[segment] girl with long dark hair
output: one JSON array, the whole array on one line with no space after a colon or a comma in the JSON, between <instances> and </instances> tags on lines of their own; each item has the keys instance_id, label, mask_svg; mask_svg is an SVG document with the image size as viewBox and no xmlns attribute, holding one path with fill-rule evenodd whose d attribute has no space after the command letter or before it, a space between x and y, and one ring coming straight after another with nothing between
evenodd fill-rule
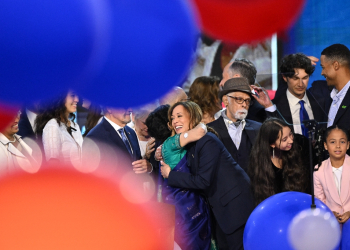
<instances>
[{"instance_id":1,"label":"girl with long dark hair","mask_svg":"<svg viewBox=\"0 0 350 250\"><path fill-rule=\"evenodd\" d=\"M80 130L79 125L74 122L75 117L74 113L77 109L77 104L79 100L78 96L74 92L70 91L67 93L59 96L46 105L37 117L35 121L35 128L37 136L42 138L43 146L46 160L49 162L58 162L75 165L81 163L81 151L83 139Z\"/></svg>"},{"instance_id":2,"label":"girl with long dark hair","mask_svg":"<svg viewBox=\"0 0 350 250\"><path fill-rule=\"evenodd\" d=\"M251 152L248 170L248 174L251 180L252 189L256 205L257 205L267 198L275 194L286 191L294 191L305 192L308 190L307 181L307 169L301 158L301 147L296 143L294 134L285 122L276 118L270 118L263 123Z\"/></svg>"}]
</instances>

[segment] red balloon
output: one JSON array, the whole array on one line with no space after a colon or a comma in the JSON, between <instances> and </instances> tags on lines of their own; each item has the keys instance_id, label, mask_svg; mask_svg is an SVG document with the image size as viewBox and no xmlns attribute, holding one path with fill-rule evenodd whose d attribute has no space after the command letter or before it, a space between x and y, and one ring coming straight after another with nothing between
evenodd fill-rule
<instances>
[{"instance_id":1,"label":"red balloon","mask_svg":"<svg viewBox=\"0 0 350 250\"><path fill-rule=\"evenodd\" d=\"M292 25L300 13L304 5L304 0L193 0L195 6L197 7L203 32L217 39L228 42L239 43L247 43L261 40L268 37L277 32L283 31Z\"/></svg>"},{"instance_id":2,"label":"red balloon","mask_svg":"<svg viewBox=\"0 0 350 250\"><path fill-rule=\"evenodd\" d=\"M0 219L1 223L0 232L0 249L34 249L41 250L48 249L52 250L67 249L77 250L102 249L106 250L113 249L158 249L160 239L155 237L157 230L156 219L148 215L149 211L144 205L132 203L125 199L117 183L113 180L98 177L92 174L82 174L73 169L62 168L45 168L34 174L18 173L0 178ZM157 214L157 209L152 212Z\"/></svg>"},{"instance_id":3,"label":"red balloon","mask_svg":"<svg viewBox=\"0 0 350 250\"><path fill-rule=\"evenodd\" d=\"M6 105L2 103L0 103L0 132L9 125L10 122L14 120L16 116L19 109L17 109L12 106Z\"/></svg>"}]
</instances>

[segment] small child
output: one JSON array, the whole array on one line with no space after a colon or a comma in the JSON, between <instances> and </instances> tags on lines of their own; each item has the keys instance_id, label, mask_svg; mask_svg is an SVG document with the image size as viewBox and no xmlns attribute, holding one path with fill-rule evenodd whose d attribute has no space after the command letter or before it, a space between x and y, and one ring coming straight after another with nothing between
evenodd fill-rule
<instances>
[{"instance_id":1,"label":"small child","mask_svg":"<svg viewBox=\"0 0 350 250\"><path fill-rule=\"evenodd\" d=\"M315 197L319 199L327 205L333 212L339 223L343 224L349 219L350 215L350 157L345 153L349 148L349 135L346 129L341 128L337 126L332 126L327 128L324 134L324 147L328 152L330 157L327 160L323 161L321 166L318 171L314 172L314 183Z\"/></svg>"}]
</instances>

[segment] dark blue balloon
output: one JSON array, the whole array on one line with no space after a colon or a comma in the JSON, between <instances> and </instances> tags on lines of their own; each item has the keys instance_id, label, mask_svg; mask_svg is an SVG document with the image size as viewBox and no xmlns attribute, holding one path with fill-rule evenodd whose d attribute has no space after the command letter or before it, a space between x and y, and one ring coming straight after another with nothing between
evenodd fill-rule
<instances>
[{"instance_id":1,"label":"dark blue balloon","mask_svg":"<svg viewBox=\"0 0 350 250\"><path fill-rule=\"evenodd\" d=\"M104 8L99 0L61 0L57 1L37 0L0 0L0 85L1 83L0 100L12 102L23 102L35 100L52 96L80 82L90 79L104 48L103 44L104 30L100 28L104 26Z\"/></svg>"},{"instance_id":2,"label":"dark blue balloon","mask_svg":"<svg viewBox=\"0 0 350 250\"><path fill-rule=\"evenodd\" d=\"M341 248L342 250L346 250L350 249L350 220L347 221L347 222L343 224L342 230L341 241Z\"/></svg>"},{"instance_id":3,"label":"dark blue balloon","mask_svg":"<svg viewBox=\"0 0 350 250\"><path fill-rule=\"evenodd\" d=\"M311 202L311 196L307 194L298 192L285 192L283 193L277 194L265 200L257 206L250 216L245 226L243 242L244 242L244 250L269 250L274 249L293 250L293 248L289 245L287 232L289 224L296 215L303 210L310 208ZM315 198L315 203L318 208L332 213L330 209L321 201Z\"/></svg>"},{"instance_id":4,"label":"dark blue balloon","mask_svg":"<svg viewBox=\"0 0 350 250\"><path fill-rule=\"evenodd\" d=\"M109 28L111 32L109 33L110 42L106 56L106 62L99 65L100 73L88 83L82 83L76 88L84 97L98 103L114 107L134 107L151 101L163 95L174 86L179 84L184 80L194 55L198 36L198 32L191 9L186 0L154 0L150 1L140 0L131 0L123 1L107 0L110 6L105 18L110 18Z\"/></svg>"}]
</instances>

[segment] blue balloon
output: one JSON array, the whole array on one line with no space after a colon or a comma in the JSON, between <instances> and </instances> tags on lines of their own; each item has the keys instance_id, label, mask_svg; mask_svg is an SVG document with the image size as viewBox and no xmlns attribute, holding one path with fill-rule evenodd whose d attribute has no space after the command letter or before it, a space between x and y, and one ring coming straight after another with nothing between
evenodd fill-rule
<instances>
[{"instance_id":1,"label":"blue balloon","mask_svg":"<svg viewBox=\"0 0 350 250\"><path fill-rule=\"evenodd\" d=\"M307 194L298 192L285 192L274 195L265 200L256 207L250 216L245 226L243 242L244 242L244 250L269 250L274 249L293 250L288 241L288 227L293 218L300 212L311 207L311 196ZM315 203L317 207L323 211L332 212L323 202L315 198Z\"/></svg>"},{"instance_id":2,"label":"blue balloon","mask_svg":"<svg viewBox=\"0 0 350 250\"><path fill-rule=\"evenodd\" d=\"M100 73L89 82L77 85L76 90L83 96L97 103L113 107L135 107L155 100L183 81L193 60L199 33L188 1L182 0L155 0L149 1L139 0L123 1L107 0L109 11L106 16L110 21L108 26L110 43L106 53L106 60L98 66Z\"/></svg>"},{"instance_id":3,"label":"blue balloon","mask_svg":"<svg viewBox=\"0 0 350 250\"><path fill-rule=\"evenodd\" d=\"M56 95L77 83L91 78L98 62L105 49L103 39L105 22L104 15L105 9L99 0L61 0L57 1L37 0L0 0L0 81L1 87L0 100L14 103L19 102L28 102Z\"/></svg>"},{"instance_id":4,"label":"blue balloon","mask_svg":"<svg viewBox=\"0 0 350 250\"><path fill-rule=\"evenodd\" d=\"M350 249L350 220L347 221L347 222L343 224L342 230L341 243L341 248L342 250L346 250Z\"/></svg>"}]
</instances>

